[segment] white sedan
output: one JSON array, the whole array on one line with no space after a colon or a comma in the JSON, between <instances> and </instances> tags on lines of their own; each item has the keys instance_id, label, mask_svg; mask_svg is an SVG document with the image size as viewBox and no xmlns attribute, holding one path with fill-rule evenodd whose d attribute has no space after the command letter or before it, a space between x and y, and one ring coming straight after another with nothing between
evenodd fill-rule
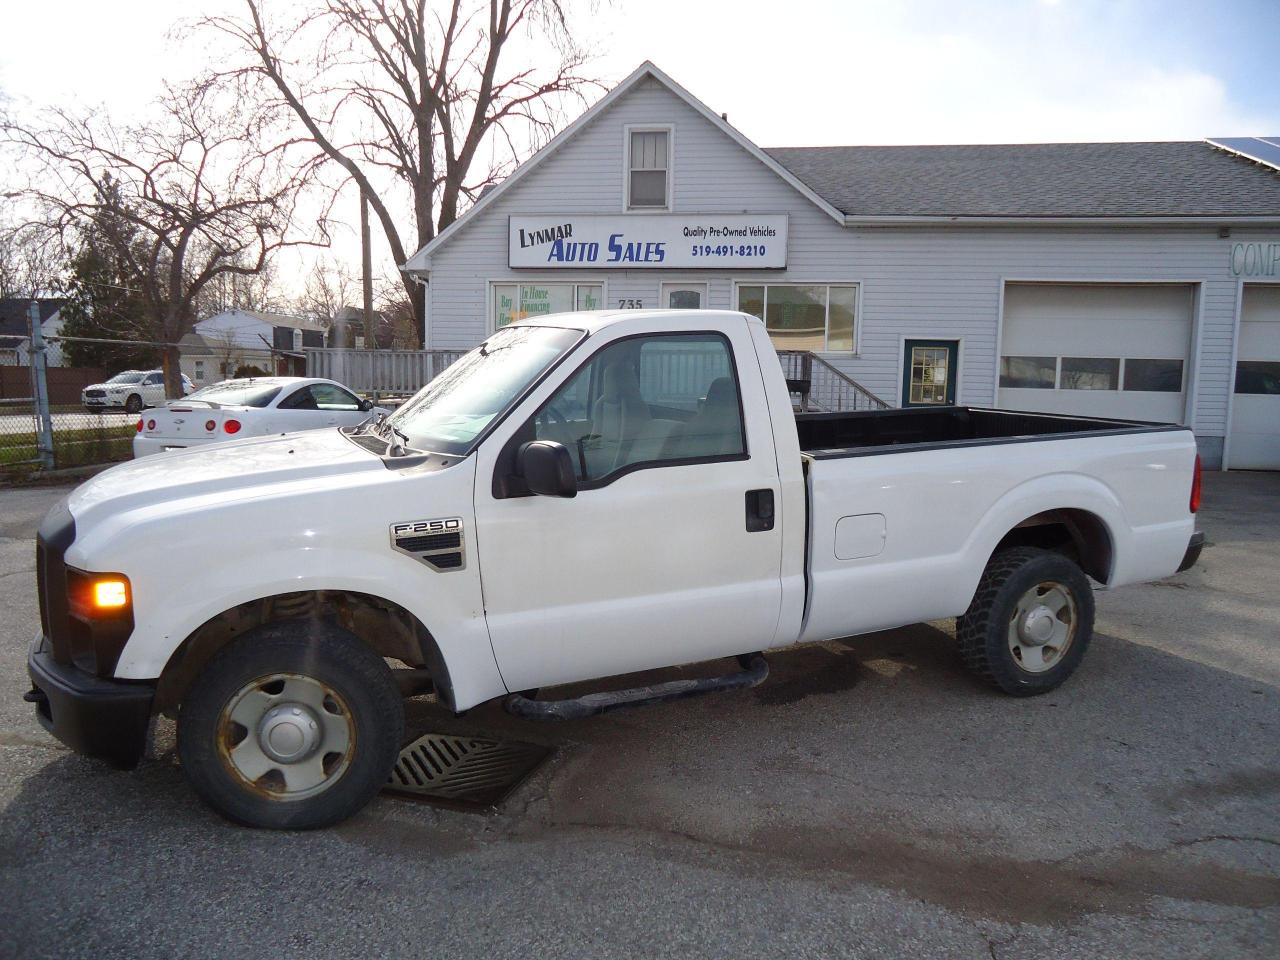
<instances>
[{"instance_id":1,"label":"white sedan","mask_svg":"<svg viewBox=\"0 0 1280 960\"><path fill-rule=\"evenodd\" d=\"M355 425L386 411L361 398L334 381L315 378L271 377L228 380L203 388L182 400L173 400L165 407L145 412L139 421L133 443L134 458L202 445L250 437L321 428Z\"/></svg>"}]
</instances>

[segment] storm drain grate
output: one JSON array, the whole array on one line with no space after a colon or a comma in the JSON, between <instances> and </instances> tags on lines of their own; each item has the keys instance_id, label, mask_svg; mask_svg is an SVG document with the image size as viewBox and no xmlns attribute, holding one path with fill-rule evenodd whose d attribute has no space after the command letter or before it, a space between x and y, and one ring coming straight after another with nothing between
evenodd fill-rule
<instances>
[{"instance_id":1,"label":"storm drain grate","mask_svg":"<svg viewBox=\"0 0 1280 960\"><path fill-rule=\"evenodd\" d=\"M403 748L384 790L392 794L418 800L479 809L497 805L537 768L550 752L546 747L521 741L501 741L488 738L427 733L419 737Z\"/></svg>"}]
</instances>

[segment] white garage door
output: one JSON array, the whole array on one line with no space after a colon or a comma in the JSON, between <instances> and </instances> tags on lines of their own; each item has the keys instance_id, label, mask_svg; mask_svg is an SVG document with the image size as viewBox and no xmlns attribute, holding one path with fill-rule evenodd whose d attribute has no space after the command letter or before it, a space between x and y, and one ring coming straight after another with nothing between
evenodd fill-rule
<instances>
[{"instance_id":1,"label":"white garage door","mask_svg":"<svg viewBox=\"0 0 1280 960\"><path fill-rule=\"evenodd\" d=\"M998 405L1005 408L1161 422L1183 422L1185 414L1185 392L1190 371L1193 287L1184 285L1020 284L1006 285L1001 350Z\"/></svg>"},{"instance_id":2,"label":"white garage door","mask_svg":"<svg viewBox=\"0 0 1280 960\"><path fill-rule=\"evenodd\" d=\"M1245 285L1242 307L1229 445L1229 467L1243 469L1280 469L1280 286Z\"/></svg>"}]
</instances>

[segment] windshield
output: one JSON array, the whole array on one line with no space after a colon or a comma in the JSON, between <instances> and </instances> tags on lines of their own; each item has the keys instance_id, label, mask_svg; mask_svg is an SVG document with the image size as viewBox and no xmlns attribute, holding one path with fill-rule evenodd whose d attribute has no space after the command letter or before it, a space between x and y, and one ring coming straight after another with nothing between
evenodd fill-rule
<instances>
[{"instance_id":1,"label":"windshield","mask_svg":"<svg viewBox=\"0 0 1280 960\"><path fill-rule=\"evenodd\" d=\"M225 381L205 387L187 396L184 402L197 401L204 401L221 405L230 405L262 408L267 406L280 392L283 388L281 384L271 381L242 380Z\"/></svg>"},{"instance_id":2,"label":"windshield","mask_svg":"<svg viewBox=\"0 0 1280 960\"><path fill-rule=\"evenodd\" d=\"M513 326L500 330L479 347L463 356L390 416L386 422L399 433L410 448L465 456L488 424L506 410L541 373L576 344L583 335L582 330L536 326Z\"/></svg>"},{"instance_id":3,"label":"windshield","mask_svg":"<svg viewBox=\"0 0 1280 960\"><path fill-rule=\"evenodd\" d=\"M146 376L146 372L130 371L126 371L112 377L105 383L135 383L139 382Z\"/></svg>"}]
</instances>

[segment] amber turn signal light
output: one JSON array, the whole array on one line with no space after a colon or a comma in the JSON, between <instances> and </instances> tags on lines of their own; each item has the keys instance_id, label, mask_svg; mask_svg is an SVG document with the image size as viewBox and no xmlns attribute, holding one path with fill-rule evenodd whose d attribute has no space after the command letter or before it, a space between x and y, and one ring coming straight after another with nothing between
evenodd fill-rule
<instances>
[{"instance_id":1,"label":"amber turn signal light","mask_svg":"<svg viewBox=\"0 0 1280 960\"><path fill-rule=\"evenodd\" d=\"M128 602L128 589L125 581L118 579L96 580L93 584L93 602L95 607L101 609L117 609L125 607Z\"/></svg>"}]
</instances>

